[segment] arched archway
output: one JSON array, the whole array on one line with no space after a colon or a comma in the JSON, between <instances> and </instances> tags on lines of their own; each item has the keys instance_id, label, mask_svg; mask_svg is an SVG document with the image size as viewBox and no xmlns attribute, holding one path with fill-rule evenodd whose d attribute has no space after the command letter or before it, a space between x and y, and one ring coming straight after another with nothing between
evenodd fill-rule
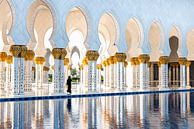
<instances>
[{"instance_id":1,"label":"arched archway","mask_svg":"<svg viewBox=\"0 0 194 129\"><path fill-rule=\"evenodd\" d=\"M150 46L151 49L150 54L150 61L152 62L156 62L158 61L160 56L161 56L160 53L160 48L164 42L164 39L162 29L159 23L157 22L153 22L150 27L148 38L149 38Z\"/></svg>"},{"instance_id":2,"label":"arched archway","mask_svg":"<svg viewBox=\"0 0 194 129\"><path fill-rule=\"evenodd\" d=\"M143 36L140 22L135 18L131 18L128 22L126 29L125 35L128 46L127 54L129 58L133 57L137 57L139 54L141 50L140 51L138 47L142 44Z\"/></svg>"},{"instance_id":3,"label":"arched archway","mask_svg":"<svg viewBox=\"0 0 194 129\"><path fill-rule=\"evenodd\" d=\"M116 20L112 14L110 13L106 13L102 15L100 19L98 28L99 36L98 34L101 43L100 50L100 55L102 58L106 58L110 56L110 55L114 55L118 49L116 45L118 41L118 35L119 37L118 28L118 24Z\"/></svg>"}]
</instances>

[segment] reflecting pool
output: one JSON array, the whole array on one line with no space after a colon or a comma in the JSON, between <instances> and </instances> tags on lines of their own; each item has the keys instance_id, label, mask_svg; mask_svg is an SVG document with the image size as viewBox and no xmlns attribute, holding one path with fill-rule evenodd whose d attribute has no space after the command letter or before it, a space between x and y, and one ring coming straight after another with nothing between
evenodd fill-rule
<instances>
[{"instance_id":1,"label":"reflecting pool","mask_svg":"<svg viewBox=\"0 0 194 129\"><path fill-rule=\"evenodd\" d=\"M194 128L194 100L194 93L186 92L180 92L182 93L159 94L148 94L121 96L98 97L96 98L80 98L52 100L48 100L15 102L4 102L0 103L0 129L6 128L25 129L53 129L64 129L62 128L71 129L75 129L98 128L102 129L135 128L152 128L156 129L165 128L173 129L184 128Z\"/></svg>"}]
</instances>

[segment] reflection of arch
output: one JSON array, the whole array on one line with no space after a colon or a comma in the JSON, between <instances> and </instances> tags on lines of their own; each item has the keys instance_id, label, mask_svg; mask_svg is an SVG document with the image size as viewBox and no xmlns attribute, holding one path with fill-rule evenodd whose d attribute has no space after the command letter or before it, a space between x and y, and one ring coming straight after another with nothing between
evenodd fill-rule
<instances>
[{"instance_id":1,"label":"reflection of arch","mask_svg":"<svg viewBox=\"0 0 194 129\"><path fill-rule=\"evenodd\" d=\"M71 9L66 19L66 31L69 38L71 34L71 33L76 30L79 30L82 34L84 38L84 43L87 39L88 35L88 28L86 16L82 10L82 9L79 8L79 7L75 7Z\"/></svg>"},{"instance_id":2,"label":"reflection of arch","mask_svg":"<svg viewBox=\"0 0 194 129\"><path fill-rule=\"evenodd\" d=\"M131 57L138 56L139 52L138 48L142 45L143 41L142 43L143 39L143 34L141 25L139 21L135 18L131 18L128 23L127 25L125 34L127 43L128 45L128 55Z\"/></svg>"},{"instance_id":3,"label":"reflection of arch","mask_svg":"<svg viewBox=\"0 0 194 129\"><path fill-rule=\"evenodd\" d=\"M72 57L73 53L77 52L79 56L79 58L81 58L80 51L76 46L72 48L74 49L71 50L71 56L69 57Z\"/></svg>"},{"instance_id":4,"label":"reflection of arch","mask_svg":"<svg viewBox=\"0 0 194 129\"><path fill-rule=\"evenodd\" d=\"M106 13L102 15L99 22L98 31L101 35L103 35L104 38L106 42L106 44L105 42L106 48L110 54L115 53L117 49L116 45L118 41L119 33L118 28L118 24L114 16L110 13ZM100 40L101 41L102 43L102 40ZM100 39L100 37L98 38Z\"/></svg>"},{"instance_id":5,"label":"reflection of arch","mask_svg":"<svg viewBox=\"0 0 194 129\"><path fill-rule=\"evenodd\" d=\"M178 37L174 36L172 36L171 38L170 36L169 43L171 51L169 58L169 62L178 62L178 58L179 58L177 51L179 46L179 41Z\"/></svg>"},{"instance_id":6,"label":"reflection of arch","mask_svg":"<svg viewBox=\"0 0 194 129\"><path fill-rule=\"evenodd\" d=\"M160 47L165 45L161 45L164 44L164 35L162 31L161 25L157 22L153 22L151 25L149 32L149 36L148 34L151 49L150 56L150 60L153 61L158 61L158 60L160 56Z\"/></svg>"},{"instance_id":7,"label":"reflection of arch","mask_svg":"<svg viewBox=\"0 0 194 129\"><path fill-rule=\"evenodd\" d=\"M27 20L27 29L31 37L31 43L35 43L37 42L36 39L34 32L35 27L37 19L38 17L38 20L42 18L43 18L46 20L40 20L42 21L44 22L38 22L41 24L45 24L43 25L39 25L45 28L46 27L47 27L46 30L51 27L55 25L53 24L55 19L53 13L52 15L52 11L47 4L42 1L38 0L34 2L31 6L28 11ZM45 15L44 17L41 15ZM45 19L46 17L47 19Z\"/></svg>"}]
</instances>

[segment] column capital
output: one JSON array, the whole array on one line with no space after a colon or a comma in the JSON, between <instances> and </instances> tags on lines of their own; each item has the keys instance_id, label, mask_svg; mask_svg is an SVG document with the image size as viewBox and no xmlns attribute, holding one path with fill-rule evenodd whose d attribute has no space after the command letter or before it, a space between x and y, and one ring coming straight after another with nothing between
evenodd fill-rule
<instances>
[{"instance_id":1,"label":"column capital","mask_svg":"<svg viewBox=\"0 0 194 129\"><path fill-rule=\"evenodd\" d=\"M149 62L148 63L148 68L151 68L151 64L153 63Z\"/></svg>"},{"instance_id":2,"label":"column capital","mask_svg":"<svg viewBox=\"0 0 194 129\"><path fill-rule=\"evenodd\" d=\"M64 59L67 54L67 52L65 48L55 48L52 50L52 54L55 60L56 59L64 60Z\"/></svg>"},{"instance_id":3,"label":"column capital","mask_svg":"<svg viewBox=\"0 0 194 129\"><path fill-rule=\"evenodd\" d=\"M32 71L35 71L35 67L32 67Z\"/></svg>"},{"instance_id":4,"label":"column capital","mask_svg":"<svg viewBox=\"0 0 194 129\"><path fill-rule=\"evenodd\" d=\"M187 61L187 58L183 57L180 57L178 60L179 64L182 65L186 65Z\"/></svg>"},{"instance_id":5,"label":"column capital","mask_svg":"<svg viewBox=\"0 0 194 129\"><path fill-rule=\"evenodd\" d=\"M80 66L80 70L83 70L84 66L83 64L81 65Z\"/></svg>"},{"instance_id":6,"label":"column capital","mask_svg":"<svg viewBox=\"0 0 194 129\"><path fill-rule=\"evenodd\" d=\"M98 57L99 57L99 53L96 51L92 50L88 50L86 54L87 59L90 61L97 61Z\"/></svg>"},{"instance_id":7,"label":"column capital","mask_svg":"<svg viewBox=\"0 0 194 129\"><path fill-rule=\"evenodd\" d=\"M101 70L102 69L102 65L101 64L97 64L97 69Z\"/></svg>"},{"instance_id":8,"label":"column capital","mask_svg":"<svg viewBox=\"0 0 194 129\"><path fill-rule=\"evenodd\" d=\"M169 57L167 56L161 56L159 59L160 64L168 64L169 60Z\"/></svg>"},{"instance_id":9,"label":"column capital","mask_svg":"<svg viewBox=\"0 0 194 129\"><path fill-rule=\"evenodd\" d=\"M142 55L139 55L138 59L140 63L148 63L150 59L149 55L145 54L140 54Z\"/></svg>"},{"instance_id":10,"label":"column capital","mask_svg":"<svg viewBox=\"0 0 194 129\"><path fill-rule=\"evenodd\" d=\"M2 62L6 61L7 54L5 53L7 52L0 52L0 62Z\"/></svg>"},{"instance_id":11,"label":"column capital","mask_svg":"<svg viewBox=\"0 0 194 129\"><path fill-rule=\"evenodd\" d=\"M7 64L12 64L13 62L13 56L9 55L6 57L6 60Z\"/></svg>"},{"instance_id":12,"label":"column capital","mask_svg":"<svg viewBox=\"0 0 194 129\"><path fill-rule=\"evenodd\" d=\"M44 66L43 69L43 71L47 71L48 72L49 71L49 67Z\"/></svg>"},{"instance_id":13,"label":"column capital","mask_svg":"<svg viewBox=\"0 0 194 129\"><path fill-rule=\"evenodd\" d=\"M124 63L124 67L127 67L128 63L126 60Z\"/></svg>"},{"instance_id":14,"label":"column capital","mask_svg":"<svg viewBox=\"0 0 194 129\"><path fill-rule=\"evenodd\" d=\"M35 63L36 64L41 65L45 62L45 58L43 57L37 57L34 59Z\"/></svg>"},{"instance_id":15,"label":"column capital","mask_svg":"<svg viewBox=\"0 0 194 129\"><path fill-rule=\"evenodd\" d=\"M114 60L115 57L114 56L110 56L108 59L109 64L114 64L115 62L115 58Z\"/></svg>"},{"instance_id":16,"label":"column capital","mask_svg":"<svg viewBox=\"0 0 194 129\"><path fill-rule=\"evenodd\" d=\"M190 67L191 63L191 61L187 61L186 64L187 67Z\"/></svg>"},{"instance_id":17,"label":"column capital","mask_svg":"<svg viewBox=\"0 0 194 129\"><path fill-rule=\"evenodd\" d=\"M64 65L68 65L69 63L69 58L64 58Z\"/></svg>"},{"instance_id":18,"label":"column capital","mask_svg":"<svg viewBox=\"0 0 194 129\"><path fill-rule=\"evenodd\" d=\"M34 59L35 54L33 50L27 50L25 55L25 59L26 61L29 60L30 60L30 61Z\"/></svg>"},{"instance_id":19,"label":"column capital","mask_svg":"<svg viewBox=\"0 0 194 129\"><path fill-rule=\"evenodd\" d=\"M125 62L125 61L127 57L125 53L116 53L115 56L117 60L117 62Z\"/></svg>"},{"instance_id":20,"label":"column capital","mask_svg":"<svg viewBox=\"0 0 194 129\"><path fill-rule=\"evenodd\" d=\"M27 47L24 45L12 45L10 48L10 54L11 52L12 56L17 57L24 58L27 51Z\"/></svg>"},{"instance_id":21,"label":"column capital","mask_svg":"<svg viewBox=\"0 0 194 129\"><path fill-rule=\"evenodd\" d=\"M138 61L139 63L138 57L133 57L130 59L131 65L137 65Z\"/></svg>"},{"instance_id":22,"label":"column capital","mask_svg":"<svg viewBox=\"0 0 194 129\"><path fill-rule=\"evenodd\" d=\"M158 67L161 67L161 63L159 62L157 63Z\"/></svg>"},{"instance_id":23,"label":"column capital","mask_svg":"<svg viewBox=\"0 0 194 129\"><path fill-rule=\"evenodd\" d=\"M85 57L82 62L83 65L88 65L88 59Z\"/></svg>"}]
</instances>

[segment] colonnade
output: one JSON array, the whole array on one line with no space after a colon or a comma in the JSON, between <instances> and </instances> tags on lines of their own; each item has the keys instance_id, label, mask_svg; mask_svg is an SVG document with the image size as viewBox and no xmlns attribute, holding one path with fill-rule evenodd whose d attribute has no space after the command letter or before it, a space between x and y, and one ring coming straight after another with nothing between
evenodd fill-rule
<instances>
[{"instance_id":1,"label":"colonnade","mask_svg":"<svg viewBox=\"0 0 194 129\"><path fill-rule=\"evenodd\" d=\"M97 64L97 60L99 56L97 51L90 50L86 52L86 57L84 58L80 67L80 85L86 86L88 89L88 91L95 91L101 89L102 81L101 83L102 69L104 72L103 87L110 89L123 90L127 88L138 88L141 90L145 90L149 88L154 75L153 74L154 71L149 55L145 54L140 55L137 57L132 57L128 66L127 57L125 53L117 53L113 56L111 56L102 62L102 64ZM0 52L0 81L1 95L7 95L11 94L16 95L20 95L29 94L32 90L32 86L34 75L33 71L36 70L35 81L35 90L39 91L43 88L43 84L48 83L48 77L49 67L44 66L45 58L43 57L35 57L35 53L31 50L27 50L27 46L17 45L13 45L10 49L10 55L4 52ZM179 79L180 87L183 88L190 87L190 68L191 62L184 58L179 58L179 59L176 65L172 65L169 61L168 56L161 56L158 63L159 75L159 84L158 88L163 89L168 89L170 83L171 85L171 80ZM64 48L53 48L52 54L54 58L53 76L54 84L53 89L53 93L64 93L64 86L68 75L70 75L69 68L69 59L65 57L67 53ZM131 75L132 86L127 84L127 73L129 72L126 67L131 67L132 70ZM36 68L33 68L33 59L36 65Z\"/></svg>"}]
</instances>

